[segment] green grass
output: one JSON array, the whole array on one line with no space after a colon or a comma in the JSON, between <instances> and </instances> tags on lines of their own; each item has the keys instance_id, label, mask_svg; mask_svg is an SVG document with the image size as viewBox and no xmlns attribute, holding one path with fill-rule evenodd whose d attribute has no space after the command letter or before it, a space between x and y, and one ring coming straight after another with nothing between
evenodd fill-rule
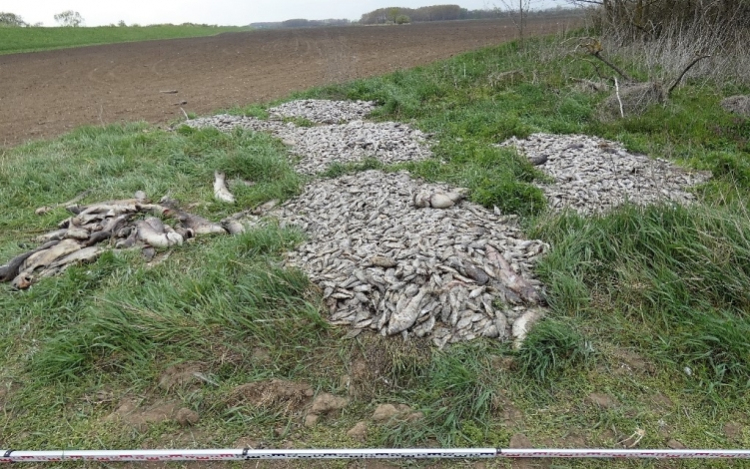
<instances>
[{"instance_id":1,"label":"green grass","mask_svg":"<svg viewBox=\"0 0 750 469\"><path fill-rule=\"evenodd\" d=\"M139 26L117 27L110 26L98 27L0 27L0 54L9 54L94 45L153 40L209 36L216 35L220 33L246 31L247 28L224 26L179 25L156 25L154 26Z\"/></svg>"},{"instance_id":2,"label":"green grass","mask_svg":"<svg viewBox=\"0 0 750 469\"><path fill-rule=\"evenodd\" d=\"M592 78L592 69L549 40L529 41L524 52L512 44L481 50L417 69L299 93L296 97L375 99L383 105L376 119L405 121L435 136L434 159L387 167L374 160L331 167L323 178L375 168L391 171L405 168L424 178L468 187L473 201L519 215L527 234L547 241L552 248L536 270L546 285L550 312L520 347L482 340L439 351L418 339L408 342L364 334L348 340L343 329L326 326L319 293L299 271L282 268L282 253L303 240L303 233L269 223L238 237L208 238L177 248L165 262L150 268L137 252L105 254L94 264L73 269L19 293L0 284L0 380L8 395L0 394L0 446L26 449L178 446L231 447L239 437L249 437L273 447L290 442L296 447L406 446L508 446L512 434L524 432L536 446L614 447L638 429L646 432L639 446L663 448L674 438L689 447L738 448L750 445L750 348L747 343L750 300L750 219L746 204L750 190L749 122L727 114L717 105L722 96L749 91L730 86L711 89L688 82L667 105L650 109L645 115L607 123L596 121L596 106L605 96L576 93L569 77ZM263 134L182 129L170 134L141 124L83 128L55 140L29 144L0 153L0 259L21 252L33 233L44 231L66 216L61 208L41 217L33 209L67 200L90 188L86 201L125 197L140 189L157 198L167 193L184 203L200 202L196 212L215 220L232 210L211 200L213 170L225 171L241 208L296 195L303 181L288 163L285 146ZM493 146L507 138L541 132L594 134L623 142L629 149L671 159L688 167L712 171L714 180L695 190L698 202L690 207L623 207L608 215L590 218L549 212L537 184L546 178L513 151ZM302 417L277 406L229 405L229 396L237 385L270 378L307 382L316 391L352 397L348 408L311 429L301 425ZM143 400L143 406L168 399L200 412L201 422L189 431L169 421L139 429L106 420L123 398ZM424 414L418 422L398 420L372 425L365 442L349 440L345 432L382 403L405 404ZM166 368L181 362L199 364L210 383L163 388L157 386ZM724 462L617 462L612 467L726 467ZM488 75L518 68L526 78L522 83L493 84ZM597 461L559 462L557 467L601 467ZM612 405L603 408L591 400L592 393L609 395ZM723 430L729 421L744 427L737 439ZM264 117L264 105L231 111ZM236 178L256 181L252 187L230 182Z\"/></svg>"}]
</instances>

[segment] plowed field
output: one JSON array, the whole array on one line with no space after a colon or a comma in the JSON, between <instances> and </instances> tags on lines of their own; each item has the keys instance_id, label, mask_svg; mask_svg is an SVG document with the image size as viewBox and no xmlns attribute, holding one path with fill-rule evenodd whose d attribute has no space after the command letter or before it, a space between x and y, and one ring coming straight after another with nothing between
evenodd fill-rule
<instances>
[{"instance_id":1,"label":"plowed field","mask_svg":"<svg viewBox=\"0 0 750 469\"><path fill-rule=\"evenodd\" d=\"M256 31L244 33L227 33L212 37L128 43L0 56L0 146L11 146L32 139L57 135L83 124L104 124L121 121L144 120L154 123L170 121L182 115L181 107L189 112L207 113L213 110L283 97L290 92L324 84L375 75L424 64L462 52L506 41L515 37L516 30L510 21L455 21L388 27L347 27ZM529 26L530 34L553 33L568 27L579 19L571 18L567 20L533 20Z\"/></svg>"}]
</instances>

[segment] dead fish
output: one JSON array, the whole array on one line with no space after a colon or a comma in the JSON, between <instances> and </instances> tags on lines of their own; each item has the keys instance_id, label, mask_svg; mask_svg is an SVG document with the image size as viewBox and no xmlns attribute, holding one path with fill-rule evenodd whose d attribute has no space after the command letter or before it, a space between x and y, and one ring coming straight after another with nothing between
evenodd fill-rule
<instances>
[{"instance_id":1,"label":"dead fish","mask_svg":"<svg viewBox=\"0 0 750 469\"><path fill-rule=\"evenodd\" d=\"M84 240L88 239L90 235L89 231L84 228L71 227L67 229L64 237L67 239L71 239Z\"/></svg>"},{"instance_id":2,"label":"dead fish","mask_svg":"<svg viewBox=\"0 0 750 469\"><path fill-rule=\"evenodd\" d=\"M96 259L104 250L103 248L96 246L92 246L81 249L56 260L48 267L52 269L60 267L66 268L72 265L90 262Z\"/></svg>"},{"instance_id":3,"label":"dead fish","mask_svg":"<svg viewBox=\"0 0 750 469\"><path fill-rule=\"evenodd\" d=\"M123 213L134 213L138 211L139 200L135 199L123 199L121 200L115 200L97 203L82 207L78 214L78 215L89 214L113 213L115 216Z\"/></svg>"},{"instance_id":4,"label":"dead fish","mask_svg":"<svg viewBox=\"0 0 750 469\"><path fill-rule=\"evenodd\" d=\"M112 233L116 233L125 226L125 224L132 214L123 214L116 217L109 219L102 229L102 231Z\"/></svg>"},{"instance_id":5,"label":"dead fish","mask_svg":"<svg viewBox=\"0 0 750 469\"><path fill-rule=\"evenodd\" d=\"M27 272L23 272L18 275L12 280L11 285L14 289L21 290L28 289L33 283L34 279L33 275Z\"/></svg>"},{"instance_id":6,"label":"dead fish","mask_svg":"<svg viewBox=\"0 0 750 469\"><path fill-rule=\"evenodd\" d=\"M154 247L166 248L175 245L182 245L183 241L183 237L177 233L168 225L164 225L162 221L153 217L145 219L136 223L139 239Z\"/></svg>"},{"instance_id":7,"label":"dead fish","mask_svg":"<svg viewBox=\"0 0 750 469\"><path fill-rule=\"evenodd\" d=\"M136 223L138 239L154 247L162 248L166 248L170 246L170 241L167 236L163 231L158 231L150 224L146 221L142 220Z\"/></svg>"},{"instance_id":8,"label":"dead fish","mask_svg":"<svg viewBox=\"0 0 750 469\"><path fill-rule=\"evenodd\" d=\"M373 255L370 259L371 264L378 267L387 268L395 267L398 265L396 261L390 257L378 255Z\"/></svg>"},{"instance_id":9,"label":"dead fish","mask_svg":"<svg viewBox=\"0 0 750 469\"><path fill-rule=\"evenodd\" d=\"M53 240L60 240L64 239L68 229L60 229L47 233L37 236L34 239L35 242L47 242Z\"/></svg>"},{"instance_id":10,"label":"dead fish","mask_svg":"<svg viewBox=\"0 0 750 469\"><path fill-rule=\"evenodd\" d=\"M155 216L161 216L170 217L175 215L176 209L170 206L162 204L140 204L139 202L136 206L139 212L146 213L150 213Z\"/></svg>"},{"instance_id":11,"label":"dead fish","mask_svg":"<svg viewBox=\"0 0 750 469\"><path fill-rule=\"evenodd\" d=\"M160 232L164 232L165 230L165 226L163 222L159 219L154 217L147 217L144 221L152 227L155 231Z\"/></svg>"},{"instance_id":12,"label":"dead fish","mask_svg":"<svg viewBox=\"0 0 750 469\"><path fill-rule=\"evenodd\" d=\"M541 155L529 158L529 162L533 165L536 166L542 165L547 162L548 158L548 154L543 154Z\"/></svg>"},{"instance_id":13,"label":"dead fish","mask_svg":"<svg viewBox=\"0 0 750 469\"><path fill-rule=\"evenodd\" d=\"M522 345L523 341L533 325L542 317L542 312L535 310L529 310L514 321L512 328L512 333L514 340L514 346L517 350Z\"/></svg>"},{"instance_id":14,"label":"dead fish","mask_svg":"<svg viewBox=\"0 0 750 469\"><path fill-rule=\"evenodd\" d=\"M126 227L117 234L123 234L127 231L128 233L126 238L118 241L115 245L115 249L125 249L133 247L136 243L138 238L138 229L131 227Z\"/></svg>"},{"instance_id":15,"label":"dead fish","mask_svg":"<svg viewBox=\"0 0 750 469\"><path fill-rule=\"evenodd\" d=\"M472 279L479 285L485 285L489 281L489 277L486 272L482 269L466 261L463 265L463 271L466 275L468 277Z\"/></svg>"},{"instance_id":16,"label":"dead fish","mask_svg":"<svg viewBox=\"0 0 750 469\"><path fill-rule=\"evenodd\" d=\"M112 238L112 233L107 231L99 231L91 234L91 235L88 239L84 241L83 245L87 247L92 246L101 242Z\"/></svg>"},{"instance_id":17,"label":"dead fish","mask_svg":"<svg viewBox=\"0 0 750 469\"><path fill-rule=\"evenodd\" d=\"M98 247L88 247L74 252L55 261L41 271L33 273L29 271L22 272L12 281L12 287L21 290L29 288L33 284L43 278L53 276L63 272L73 265L89 262L97 258L103 250Z\"/></svg>"},{"instance_id":18,"label":"dead fish","mask_svg":"<svg viewBox=\"0 0 750 469\"><path fill-rule=\"evenodd\" d=\"M141 251L143 256L146 260L146 261L150 261L155 257L156 253L155 249L153 247L149 246L144 246Z\"/></svg>"},{"instance_id":19,"label":"dead fish","mask_svg":"<svg viewBox=\"0 0 750 469\"><path fill-rule=\"evenodd\" d=\"M226 186L225 181L225 174L216 170L214 174L215 178L215 181L213 186L214 190L214 194L215 198L224 202L231 203L235 203L235 199Z\"/></svg>"},{"instance_id":20,"label":"dead fish","mask_svg":"<svg viewBox=\"0 0 750 469\"><path fill-rule=\"evenodd\" d=\"M33 250L19 255L12 259L7 264L0 266L0 282L5 282L10 281L16 277L19 273L23 264L29 257L38 252L53 247L59 243L59 240L52 240Z\"/></svg>"},{"instance_id":21,"label":"dead fish","mask_svg":"<svg viewBox=\"0 0 750 469\"><path fill-rule=\"evenodd\" d=\"M468 194L468 190L463 188L459 188L445 194L455 203L457 203L465 198Z\"/></svg>"},{"instance_id":22,"label":"dead fish","mask_svg":"<svg viewBox=\"0 0 750 469\"><path fill-rule=\"evenodd\" d=\"M164 228L167 238L171 245L176 245L180 246L183 244L184 240L183 236L175 231L171 226L165 224Z\"/></svg>"},{"instance_id":23,"label":"dead fish","mask_svg":"<svg viewBox=\"0 0 750 469\"><path fill-rule=\"evenodd\" d=\"M186 240L191 239L195 237L195 234L193 230L189 228L183 227L177 227L176 232L180 234L183 238L183 240Z\"/></svg>"},{"instance_id":24,"label":"dead fish","mask_svg":"<svg viewBox=\"0 0 750 469\"><path fill-rule=\"evenodd\" d=\"M226 234L227 232L221 225L211 222L200 216L184 212L179 212L175 217L186 227L192 229L196 235L213 234Z\"/></svg>"},{"instance_id":25,"label":"dead fish","mask_svg":"<svg viewBox=\"0 0 750 469\"><path fill-rule=\"evenodd\" d=\"M19 270L23 272L33 273L35 270L46 267L53 263L55 260L81 249L81 245L75 239L64 239L50 248L38 251L27 258L23 263Z\"/></svg>"},{"instance_id":26,"label":"dead fish","mask_svg":"<svg viewBox=\"0 0 750 469\"><path fill-rule=\"evenodd\" d=\"M430 203L431 194L427 192L422 191L415 194L412 199L412 202L415 207L420 208L429 207Z\"/></svg>"},{"instance_id":27,"label":"dead fish","mask_svg":"<svg viewBox=\"0 0 750 469\"><path fill-rule=\"evenodd\" d=\"M517 294L526 301L537 304L541 303L542 299L538 291L521 276L515 273L502 255L492 246L488 244L485 248L487 259L498 268L498 275L503 284L510 290Z\"/></svg>"},{"instance_id":28,"label":"dead fish","mask_svg":"<svg viewBox=\"0 0 750 469\"><path fill-rule=\"evenodd\" d=\"M228 219L222 222L222 225L227 232L232 235L236 235L241 234L245 232L245 226L237 220Z\"/></svg>"},{"instance_id":29,"label":"dead fish","mask_svg":"<svg viewBox=\"0 0 750 469\"><path fill-rule=\"evenodd\" d=\"M454 205L455 203L447 194L441 193L435 193L430 196L429 202L431 207L436 208L445 209L443 208L448 208Z\"/></svg>"},{"instance_id":30,"label":"dead fish","mask_svg":"<svg viewBox=\"0 0 750 469\"><path fill-rule=\"evenodd\" d=\"M414 324L419 316L420 306L423 301L425 296L429 293L430 289L427 287L422 287L414 297L409 300L403 310L397 310L391 318L387 331L388 335L392 335L406 330Z\"/></svg>"}]
</instances>

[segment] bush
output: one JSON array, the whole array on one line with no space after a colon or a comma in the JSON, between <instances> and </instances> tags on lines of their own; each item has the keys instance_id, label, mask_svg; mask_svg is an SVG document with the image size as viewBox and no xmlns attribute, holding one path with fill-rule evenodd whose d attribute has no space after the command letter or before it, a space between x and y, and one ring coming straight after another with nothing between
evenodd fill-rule
<instances>
[{"instance_id":1,"label":"bush","mask_svg":"<svg viewBox=\"0 0 750 469\"><path fill-rule=\"evenodd\" d=\"M395 20L396 24L407 24L411 23L411 20L409 16L405 15L398 15Z\"/></svg>"}]
</instances>

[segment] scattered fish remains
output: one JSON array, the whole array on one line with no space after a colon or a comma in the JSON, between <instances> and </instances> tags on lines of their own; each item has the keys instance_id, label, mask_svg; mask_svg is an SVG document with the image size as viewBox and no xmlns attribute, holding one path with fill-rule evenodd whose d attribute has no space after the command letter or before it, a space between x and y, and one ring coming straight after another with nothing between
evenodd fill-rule
<instances>
[{"instance_id":1,"label":"scattered fish remains","mask_svg":"<svg viewBox=\"0 0 750 469\"><path fill-rule=\"evenodd\" d=\"M181 210L175 200L163 198L156 204L150 203L143 192L138 191L133 199L114 200L86 205L70 204L66 208L72 215L60 222L55 230L36 237L34 241L42 244L37 248L19 255L0 267L0 282L10 282L15 289L26 289L41 279L61 273L71 266L94 261L107 249L141 249L145 257L150 260L155 254L155 249L164 249L179 245L196 236L210 234L236 234L244 232L244 226L237 221L237 217L229 217L220 224ZM174 227L162 220L174 219ZM42 214L47 212L38 208L36 214Z\"/></svg>"},{"instance_id":2,"label":"scattered fish remains","mask_svg":"<svg viewBox=\"0 0 750 469\"><path fill-rule=\"evenodd\" d=\"M464 192L442 184L428 184L413 180L407 172L387 173L371 170L334 179L317 180L309 184L303 194L270 212L284 225L294 225L306 232L310 239L287 255L286 262L305 271L321 289L333 324L352 326L351 337L368 328L386 335L429 337L438 346L483 336L505 340L522 340L528 327L543 315L544 293L541 283L532 276L532 268L537 258L546 252L548 246L541 241L524 239L512 216L504 216L462 199Z\"/></svg>"},{"instance_id":3,"label":"scattered fish remains","mask_svg":"<svg viewBox=\"0 0 750 469\"><path fill-rule=\"evenodd\" d=\"M328 124L334 124L356 120L362 120L372 112L376 107L376 103L371 101L339 101L308 99L287 102L268 110L271 117L276 119L287 118L303 118L315 123Z\"/></svg>"},{"instance_id":4,"label":"scattered fish remains","mask_svg":"<svg viewBox=\"0 0 750 469\"><path fill-rule=\"evenodd\" d=\"M684 189L705 182L710 178L710 173L704 172L690 173L663 159L652 159L645 155L630 154L618 143L594 137L579 135L555 135L538 133L523 139L511 138L499 146L514 146L533 162L538 162L538 168L554 178L554 183L538 185L546 195L551 208L556 209L572 208L582 214L601 214L627 202L642 205L654 204L665 201L688 205L695 197Z\"/></svg>"},{"instance_id":5,"label":"scattered fish remains","mask_svg":"<svg viewBox=\"0 0 750 469\"><path fill-rule=\"evenodd\" d=\"M355 120L349 122L308 127L298 126L291 122L284 123L277 120L266 121L251 117L224 115L218 115L189 120L184 124L196 128L213 127L226 132L239 128L255 131L269 132L291 147L291 152L300 158L296 166L297 171L304 174L314 174L322 172L335 163L342 164L357 163L369 158L374 158L386 164L423 160L431 157L432 153L427 143L427 135L405 124L394 122L377 123ZM353 117L354 113L337 113L330 110L347 109L344 105L333 101L309 100L298 102L287 103L284 112L294 113L289 109L296 109L300 105L310 113L306 115L318 120L332 120L319 116L332 114L338 122L345 121L344 117ZM293 103L308 103L303 105Z\"/></svg>"}]
</instances>

